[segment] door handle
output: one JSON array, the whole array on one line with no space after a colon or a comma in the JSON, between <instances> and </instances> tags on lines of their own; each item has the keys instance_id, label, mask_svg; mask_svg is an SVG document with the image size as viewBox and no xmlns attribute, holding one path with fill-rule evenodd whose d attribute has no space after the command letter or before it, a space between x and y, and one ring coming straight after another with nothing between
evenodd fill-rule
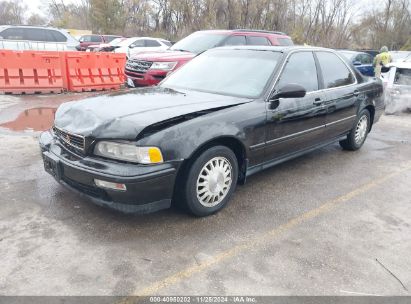
<instances>
[{"instance_id":1,"label":"door handle","mask_svg":"<svg viewBox=\"0 0 411 304\"><path fill-rule=\"evenodd\" d=\"M353 94L355 97L359 96L359 91L357 90L356 89L353 93Z\"/></svg>"},{"instance_id":2,"label":"door handle","mask_svg":"<svg viewBox=\"0 0 411 304\"><path fill-rule=\"evenodd\" d=\"M323 104L323 101L319 98L315 98L314 102L313 103L314 105L319 106Z\"/></svg>"}]
</instances>

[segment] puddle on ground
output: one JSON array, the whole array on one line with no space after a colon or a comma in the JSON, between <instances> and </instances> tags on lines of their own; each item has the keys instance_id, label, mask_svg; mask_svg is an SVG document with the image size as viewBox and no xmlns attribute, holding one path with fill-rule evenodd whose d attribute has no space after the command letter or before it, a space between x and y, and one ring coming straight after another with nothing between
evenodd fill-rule
<instances>
[{"instance_id":1,"label":"puddle on ground","mask_svg":"<svg viewBox=\"0 0 411 304\"><path fill-rule=\"evenodd\" d=\"M57 108L40 107L40 108L27 109L20 113L15 120L8 122L0 124L0 127L5 128L9 130L16 131L43 131L51 128L53 124L55 115Z\"/></svg>"},{"instance_id":2,"label":"puddle on ground","mask_svg":"<svg viewBox=\"0 0 411 304\"><path fill-rule=\"evenodd\" d=\"M78 101L86 98L108 93L106 92L90 92L86 93L67 94L51 95L24 95L18 96L4 95L0 95L0 130L19 132L37 132L47 130L51 128L54 122L55 113L60 105L67 102Z\"/></svg>"}]
</instances>

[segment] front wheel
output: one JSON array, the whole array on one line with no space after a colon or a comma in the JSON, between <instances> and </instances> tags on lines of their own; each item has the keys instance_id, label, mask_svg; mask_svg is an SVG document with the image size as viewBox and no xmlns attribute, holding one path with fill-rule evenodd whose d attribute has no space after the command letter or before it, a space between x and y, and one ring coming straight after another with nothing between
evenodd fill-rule
<instances>
[{"instance_id":1,"label":"front wheel","mask_svg":"<svg viewBox=\"0 0 411 304\"><path fill-rule=\"evenodd\" d=\"M360 113L355 124L353 129L350 132L345 140L340 141L340 145L343 149L352 151L360 149L364 143L367 137L371 124L370 114L368 110L364 108Z\"/></svg>"},{"instance_id":2,"label":"front wheel","mask_svg":"<svg viewBox=\"0 0 411 304\"><path fill-rule=\"evenodd\" d=\"M238 164L237 159L232 150L224 146L215 146L205 151L193 162L188 171L186 182L182 197L185 207L193 214L197 216L208 216L224 208L230 199L236 187L238 176Z\"/></svg>"}]
</instances>

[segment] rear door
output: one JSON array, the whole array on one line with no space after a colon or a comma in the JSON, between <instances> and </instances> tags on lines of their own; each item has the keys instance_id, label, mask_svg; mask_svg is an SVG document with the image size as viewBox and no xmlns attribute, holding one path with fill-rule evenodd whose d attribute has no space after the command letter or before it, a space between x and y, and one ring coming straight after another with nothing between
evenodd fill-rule
<instances>
[{"instance_id":1,"label":"rear door","mask_svg":"<svg viewBox=\"0 0 411 304\"><path fill-rule=\"evenodd\" d=\"M323 136L326 120L325 109L323 105L324 98L323 94L320 90L320 85L317 73L317 66L312 51L300 51L290 54L273 90L277 91L286 84L297 84L303 86L307 92L306 96L302 98L281 98L273 103L268 103L267 110L267 126L266 155L267 161L274 160L292 152L297 152L319 144L324 140Z\"/></svg>"},{"instance_id":2,"label":"rear door","mask_svg":"<svg viewBox=\"0 0 411 304\"><path fill-rule=\"evenodd\" d=\"M356 118L357 102L360 95L356 84L357 82L355 75L349 66L338 56L334 52L328 51L315 51L315 55L318 60L320 71L321 81L323 82L325 103L324 106L327 113L326 120L326 127L325 136L330 139L340 136L352 128Z\"/></svg>"}]
</instances>

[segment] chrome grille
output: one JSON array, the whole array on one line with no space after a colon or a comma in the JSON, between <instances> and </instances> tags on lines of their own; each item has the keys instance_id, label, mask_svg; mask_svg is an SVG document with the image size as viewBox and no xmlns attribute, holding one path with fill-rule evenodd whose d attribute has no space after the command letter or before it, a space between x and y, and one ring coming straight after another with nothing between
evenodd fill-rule
<instances>
[{"instance_id":1,"label":"chrome grille","mask_svg":"<svg viewBox=\"0 0 411 304\"><path fill-rule=\"evenodd\" d=\"M125 69L132 72L145 73L146 73L148 69L152 66L153 62L149 61L146 61L136 60L131 59L127 61Z\"/></svg>"},{"instance_id":2,"label":"chrome grille","mask_svg":"<svg viewBox=\"0 0 411 304\"><path fill-rule=\"evenodd\" d=\"M70 133L54 126L53 131L56 137L65 144L66 144L80 150L84 151L85 147L85 139L83 136Z\"/></svg>"}]
</instances>

